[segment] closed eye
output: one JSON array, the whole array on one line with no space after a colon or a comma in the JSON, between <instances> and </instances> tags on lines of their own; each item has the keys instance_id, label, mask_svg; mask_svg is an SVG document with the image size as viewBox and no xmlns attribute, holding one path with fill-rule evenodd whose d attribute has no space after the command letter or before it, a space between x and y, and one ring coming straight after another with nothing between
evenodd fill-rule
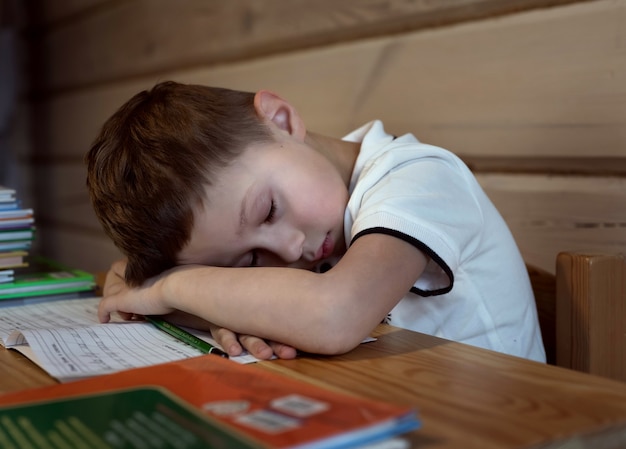
<instances>
[{"instance_id":1,"label":"closed eye","mask_svg":"<svg viewBox=\"0 0 626 449\"><path fill-rule=\"evenodd\" d=\"M270 206L266 216L263 222L268 224L272 223L275 217L276 210L276 206L274 200L271 200ZM250 262L248 266L253 267L259 266L259 258L257 249L251 252L251 258Z\"/></svg>"},{"instance_id":2,"label":"closed eye","mask_svg":"<svg viewBox=\"0 0 626 449\"><path fill-rule=\"evenodd\" d=\"M272 199L270 206L270 208L266 217L264 221L264 223L271 223L274 217L276 210L275 202Z\"/></svg>"},{"instance_id":3,"label":"closed eye","mask_svg":"<svg viewBox=\"0 0 626 449\"><path fill-rule=\"evenodd\" d=\"M258 256L257 251L252 251L251 256L251 260L249 264L249 267L257 267L258 265Z\"/></svg>"}]
</instances>

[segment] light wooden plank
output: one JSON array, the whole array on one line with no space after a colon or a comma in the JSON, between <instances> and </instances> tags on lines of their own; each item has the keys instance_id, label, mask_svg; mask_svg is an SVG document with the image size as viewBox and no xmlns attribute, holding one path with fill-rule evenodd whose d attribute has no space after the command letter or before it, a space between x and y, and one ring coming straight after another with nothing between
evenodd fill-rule
<instances>
[{"instance_id":1,"label":"light wooden plank","mask_svg":"<svg viewBox=\"0 0 626 449\"><path fill-rule=\"evenodd\" d=\"M440 145L462 154L489 156L518 155L553 156L626 156L626 46L615 45L626 38L626 1L601 1L524 14L407 35L389 42L381 56L381 60L362 95L356 118L382 117L388 122L395 133L417 126L422 140Z\"/></svg>"},{"instance_id":2,"label":"light wooden plank","mask_svg":"<svg viewBox=\"0 0 626 449\"><path fill-rule=\"evenodd\" d=\"M578 176L512 175L478 174L477 178L504 218L511 230L526 262L555 274L555 262L557 254L561 251L611 253L620 252L626 254L626 210L623 206L626 202L626 179Z\"/></svg>"},{"instance_id":3,"label":"light wooden plank","mask_svg":"<svg viewBox=\"0 0 626 449\"><path fill-rule=\"evenodd\" d=\"M135 81L109 85L58 96L42 104L44 124L37 126L46 155L83 155L104 119L133 94L159 80L170 79L250 90L267 88L277 91L295 104L311 130L338 136L371 119L382 118L391 132L400 134L411 130L423 141L445 147L465 156L496 157L626 157L626 46L614 45L626 38L626 1L602 0L429 31L348 44L202 69L169 72Z\"/></svg>"},{"instance_id":4,"label":"light wooden plank","mask_svg":"<svg viewBox=\"0 0 626 449\"><path fill-rule=\"evenodd\" d=\"M66 20L51 28L43 36L40 52L46 56L47 75L41 80L43 89L63 89L151 74L183 67L208 65L353 40L444 25L536 8L571 3L577 0L442 0L435 2L427 0L318 0L314 2L303 0L236 0L226 1L188 0L178 1L160 0L110 1L104 4L91 0L92 4L81 5L74 0L50 2L41 14L57 18L86 11L94 13L78 15L74 20Z\"/></svg>"},{"instance_id":5,"label":"light wooden plank","mask_svg":"<svg viewBox=\"0 0 626 449\"><path fill-rule=\"evenodd\" d=\"M294 103L305 119L310 116L311 128L340 136L351 130L352 105L359 91L359 86L365 83L369 72L376 61L378 53L375 49L383 46L384 42L375 42L349 51L332 49L317 51L308 51L287 57L272 57L240 64L226 65L198 71L185 71L168 73L135 81L116 84L60 95L40 105L42 126L38 129L41 145L38 152L49 157L83 157L105 120L124 102L141 90L150 88L158 81L173 79L181 82L206 84L252 91L264 88L275 90ZM354 76L337 76L350 68L355 70ZM328 114L327 110L332 110L334 114ZM328 66L337 68L329 71Z\"/></svg>"}]
</instances>

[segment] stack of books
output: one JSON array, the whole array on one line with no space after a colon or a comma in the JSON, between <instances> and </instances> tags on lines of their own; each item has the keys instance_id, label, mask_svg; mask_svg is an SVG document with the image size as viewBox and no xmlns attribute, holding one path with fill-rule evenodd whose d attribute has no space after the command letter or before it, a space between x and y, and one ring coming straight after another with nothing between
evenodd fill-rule
<instances>
[{"instance_id":1,"label":"stack of books","mask_svg":"<svg viewBox=\"0 0 626 449\"><path fill-rule=\"evenodd\" d=\"M16 196L16 189L0 186L0 303L8 299L31 297L46 297L86 291L93 291L95 287L95 280L92 274L79 270L74 270L43 258L31 255L31 248L35 236L35 223L33 209L22 208L20 200Z\"/></svg>"},{"instance_id":2,"label":"stack of books","mask_svg":"<svg viewBox=\"0 0 626 449\"><path fill-rule=\"evenodd\" d=\"M26 258L28 255L35 232L33 210L21 208L20 202L16 197L16 190L9 188L0 185L0 284L8 283L14 280L15 272L16 268L25 267L28 265Z\"/></svg>"}]
</instances>

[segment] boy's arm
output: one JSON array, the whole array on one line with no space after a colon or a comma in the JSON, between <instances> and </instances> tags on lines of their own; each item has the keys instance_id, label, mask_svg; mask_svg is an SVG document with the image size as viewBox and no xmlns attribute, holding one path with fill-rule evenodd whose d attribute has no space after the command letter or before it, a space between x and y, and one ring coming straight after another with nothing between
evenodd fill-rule
<instances>
[{"instance_id":1,"label":"boy's arm","mask_svg":"<svg viewBox=\"0 0 626 449\"><path fill-rule=\"evenodd\" d=\"M249 335L236 334L228 329L217 326L195 315L176 310L170 314L166 318L173 323L198 329L210 331L212 335L227 352L232 356L240 355L245 349L258 359L269 359L274 355L283 359L293 359L296 355L295 348L273 341L266 341L257 337ZM129 289L124 279L124 274L128 260L124 258L114 262L107 273L102 293L105 297L117 294ZM122 314L125 319L131 319L133 314Z\"/></svg>"},{"instance_id":2,"label":"boy's arm","mask_svg":"<svg viewBox=\"0 0 626 449\"><path fill-rule=\"evenodd\" d=\"M100 304L99 314L101 321L108 321L110 313L116 311L141 314L166 314L178 309L239 333L252 335L286 344L308 352L332 354L346 352L359 344L411 288L426 266L427 257L412 245L398 238L382 234L367 234L356 240L333 269L321 274L299 269L283 268L227 268L196 266L178 267L152 280L146 287L123 291L118 294L105 297Z\"/></svg>"}]
</instances>

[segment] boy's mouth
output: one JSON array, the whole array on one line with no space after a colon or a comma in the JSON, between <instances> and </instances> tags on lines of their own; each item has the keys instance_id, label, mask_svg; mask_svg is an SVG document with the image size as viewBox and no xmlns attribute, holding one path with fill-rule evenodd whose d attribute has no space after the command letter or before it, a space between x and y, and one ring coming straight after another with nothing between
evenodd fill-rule
<instances>
[{"instance_id":1,"label":"boy's mouth","mask_svg":"<svg viewBox=\"0 0 626 449\"><path fill-rule=\"evenodd\" d=\"M329 231L329 233L327 233L325 238L319 250L318 249L317 259L324 259L332 255L334 247L334 242L333 244L332 238Z\"/></svg>"},{"instance_id":2,"label":"boy's mouth","mask_svg":"<svg viewBox=\"0 0 626 449\"><path fill-rule=\"evenodd\" d=\"M324 240L321 245L316 252L311 262L316 263L322 260L327 258L333 254L334 248L334 243L329 231L326 235Z\"/></svg>"}]
</instances>

